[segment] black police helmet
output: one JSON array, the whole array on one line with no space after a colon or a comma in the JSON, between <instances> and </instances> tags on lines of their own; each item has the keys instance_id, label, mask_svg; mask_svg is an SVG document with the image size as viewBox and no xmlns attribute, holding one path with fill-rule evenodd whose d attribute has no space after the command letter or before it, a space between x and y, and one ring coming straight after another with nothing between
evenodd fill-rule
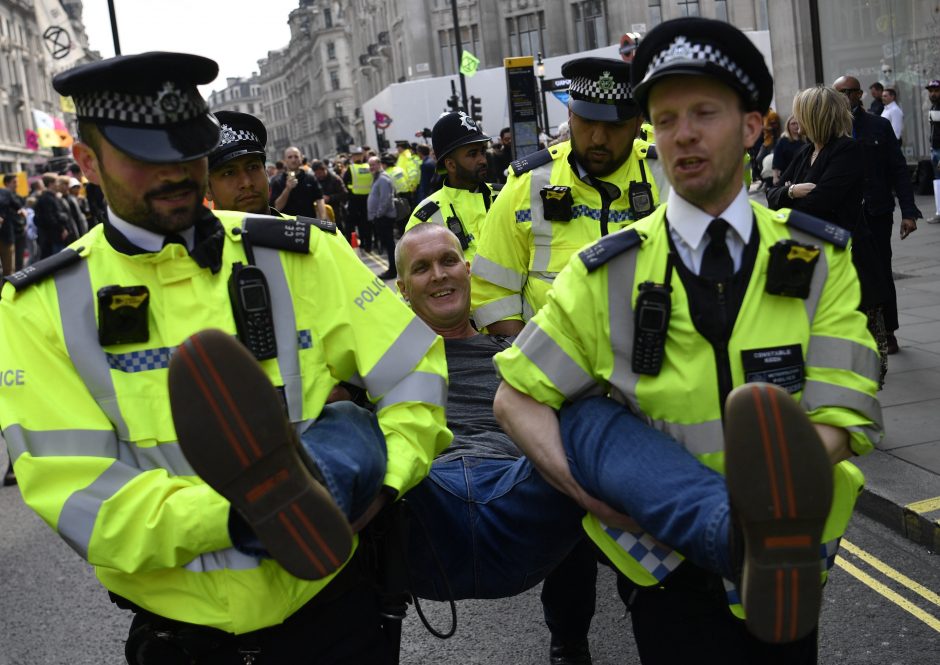
<instances>
[{"instance_id":1,"label":"black police helmet","mask_svg":"<svg viewBox=\"0 0 940 665\"><path fill-rule=\"evenodd\" d=\"M475 121L470 116L463 112L449 112L440 116L432 130L432 145L437 160L440 165L446 156L455 149L462 146L475 143L489 142L490 138L481 131Z\"/></svg>"}]
</instances>

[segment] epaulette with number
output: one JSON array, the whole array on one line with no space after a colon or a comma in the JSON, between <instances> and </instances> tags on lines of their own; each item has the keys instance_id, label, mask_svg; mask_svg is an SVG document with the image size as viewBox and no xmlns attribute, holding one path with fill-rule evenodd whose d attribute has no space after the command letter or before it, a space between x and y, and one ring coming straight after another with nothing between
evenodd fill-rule
<instances>
[{"instance_id":1,"label":"epaulette with number","mask_svg":"<svg viewBox=\"0 0 940 665\"><path fill-rule=\"evenodd\" d=\"M414 216L422 222L427 222L433 214L437 212L440 208L439 204L435 201L429 201L414 212Z\"/></svg>"},{"instance_id":2,"label":"epaulette with number","mask_svg":"<svg viewBox=\"0 0 940 665\"><path fill-rule=\"evenodd\" d=\"M554 159L557 150L547 149L543 149L519 159L511 162L510 167L515 176L519 176L541 166L550 162Z\"/></svg>"},{"instance_id":3,"label":"epaulette with number","mask_svg":"<svg viewBox=\"0 0 940 665\"><path fill-rule=\"evenodd\" d=\"M298 221L303 221L318 228L324 232L335 235L337 231L337 227L336 223L328 220L322 220L322 219L299 216L297 218Z\"/></svg>"},{"instance_id":4,"label":"epaulette with number","mask_svg":"<svg viewBox=\"0 0 940 665\"><path fill-rule=\"evenodd\" d=\"M580 252L579 256L590 273L604 265L612 259L626 251L642 243L642 239L636 230L629 228L606 236Z\"/></svg>"},{"instance_id":5,"label":"epaulette with number","mask_svg":"<svg viewBox=\"0 0 940 665\"><path fill-rule=\"evenodd\" d=\"M835 224L817 218L799 211L793 210L789 214L786 223L800 230L830 243L841 249L845 249L851 237L851 232Z\"/></svg>"},{"instance_id":6,"label":"epaulette with number","mask_svg":"<svg viewBox=\"0 0 940 665\"><path fill-rule=\"evenodd\" d=\"M313 221L321 221L310 218L299 217L295 220L263 215L250 215L245 217L243 224L244 231L252 245L300 253L308 253L310 244L310 231ZM329 222L321 222L332 225L335 233L335 225ZM318 228L329 231L318 224Z\"/></svg>"},{"instance_id":7,"label":"epaulette with number","mask_svg":"<svg viewBox=\"0 0 940 665\"><path fill-rule=\"evenodd\" d=\"M67 248L51 256L31 264L21 270L17 271L6 277L5 281L10 282L16 290L20 291L29 286L39 282L58 271L76 263L84 258L79 253L85 249L81 246L78 250Z\"/></svg>"}]
</instances>

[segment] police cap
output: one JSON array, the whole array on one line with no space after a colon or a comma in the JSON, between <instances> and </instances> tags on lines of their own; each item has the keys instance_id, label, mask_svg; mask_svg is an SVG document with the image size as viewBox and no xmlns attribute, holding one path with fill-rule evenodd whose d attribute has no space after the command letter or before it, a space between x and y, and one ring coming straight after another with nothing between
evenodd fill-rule
<instances>
[{"instance_id":1,"label":"police cap","mask_svg":"<svg viewBox=\"0 0 940 665\"><path fill-rule=\"evenodd\" d=\"M53 86L59 94L73 97L78 120L94 124L109 143L130 156L147 163L167 163L191 160L205 156L218 144L220 131L218 123L209 111L196 86L214 81L219 67L213 60L195 55L165 52L150 52L136 55L119 56L78 66L55 76Z\"/></svg>"},{"instance_id":2,"label":"police cap","mask_svg":"<svg viewBox=\"0 0 940 665\"><path fill-rule=\"evenodd\" d=\"M634 100L631 89L630 78L631 65L621 60L606 58L589 57L576 59L564 63L561 69L562 77L570 80L568 105L571 112L583 118L596 121L617 122L630 119L640 115L640 109Z\"/></svg>"},{"instance_id":3,"label":"police cap","mask_svg":"<svg viewBox=\"0 0 940 665\"><path fill-rule=\"evenodd\" d=\"M227 111L220 111L214 114L221 126L220 143L209 155L209 169L212 170L233 159L247 155L256 155L264 159L267 134L263 123L253 115L239 112Z\"/></svg>"},{"instance_id":4,"label":"police cap","mask_svg":"<svg viewBox=\"0 0 940 665\"><path fill-rule=\"evenodd\" d=\"M487 142L491 139L482 132L472 117L462 111L458 112L448 112L441 115L432 129L432 146L438 163L442 164L444 157L457 148L469 144Z\"/></svg>"},{"instance_id":5,"label":"police cap","mask_svg":"<svg viewBox=\"0 0 940 665\"><path fill-rule=\"evenodd\" d=\"M658 25L646 35L635 52L632 75L634 94L641 105L647 109L649 92L654 82L672 75L689 75L710 76L723 82L739 94L747 110L765 113L769 108L773 93L773 81L762 54L746 35L729 23L717 20L691 17L667 21Z\"/></svg>"}]
</instances>

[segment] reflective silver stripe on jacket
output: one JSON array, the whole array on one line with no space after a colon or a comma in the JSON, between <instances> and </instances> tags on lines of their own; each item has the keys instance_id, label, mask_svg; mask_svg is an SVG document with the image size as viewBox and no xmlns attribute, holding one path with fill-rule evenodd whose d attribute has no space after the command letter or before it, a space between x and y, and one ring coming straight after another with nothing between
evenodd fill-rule
<instances>
[{"instance_id":1,"label":"reflective silver stripe on jacket","mask_svg":"<svg viewBox=\"0 0 940 665\"><path fill-rule=\"evenodd\" d=\"M534 322L529 322L516 339L514 343L527 358L546 375L558 391L570 401L580 398L597 387L597 382L574 361L557 343L553 338L546 333Z\"/></svg>"},{"instance_id":2,"label":"reflective silver stripe on jacket","mask_svg":"<svg viewBox=\"0 0 940 665\"><path fill-rule=\"evenodd\" d=\"M54 276L65 345L71 360L81 378L96 402L115 428L120 439L129 440L129 431L119 407L108 361L99 343L97 325L95 318L96 311L87 261L82 261L58 272Z\"/></svg>"},{"instance_id":3,"label":"reflective silver stripe on jacket","mask_svg":"<svg viewBox=\"0 0 940 665\"><path fill-rule=\"evenodd\" d=\"M283 384L289 419L293 422L301 421L303 413L303 387L299 361L299 353L296 320L290 290L279 252L273 249L259 247L255 249L256 266L264 272L270 290L277 348L277 361Z\"/></svg>"},{"instance_id":4,"label":"reflective silver stripe on jacket","mask_svg":"<svg viewBox=\"0 0 940 665\"><path fill-rule=\"evenodd\" d=\"M825 407L840 407L855 411L863 415L873 422L879 429L883 430L883 418L880 404L878 400L866 393L842 386L814 380L807 380L805 384L801 399L802 406L808 412Z\"/></svg>"},{"instance_id":5,"label":"reflective silver stripe on jacket","mask_svg":"<svg viewBox=\"0 0 940 665\"><path fill-rule=\"evenodd\" d=\"M808 349L806 364L811 367L842 369L851 371L877 383L880 372L880 360L876 351L852 340L828 336L815 335L810 338Z\"/></svg>"},{"instance_id":6,"label":"reflective silver stripe on jacket","mask_svg":"<svg viewBox=\"0 0 940 665\"><path fill-rule=\"evenodd\" d=\"M617 401L628 406L633 413L640 414L636 393L636 387L640 376L634 373L631 367L634 333L632 299L638 251L628 251L610 261L607 265L608 293L608 305L611 349L613 356L613 367L610 380L611 386L611 397Z\"/></svg>"},{"instance_id":7,"label":"reflective silver stripe on jacket","mask_svg":"<svg viewBox=\"0 0 940 665\"><path fill-rule=\"evenodd\" d=\"M827 256L825 251L821 246L819 258L814 269L808 298L804 301L807 317L810 324L814 320L819 301L828 278L829 269ZM810 235L792 226L787 227L792 238L804 244L820 246L820 239Z\"/></svg>"},{"instance_id":8,"label":"reflective silver stripe on jacket","mask_svg":"<svg viewBox=\"0 0 940 665\"><path fill-rule=\"evenodd\" d=\"M221 550L201 554L183 567L190 572L210 572L222 570L246 570L258 567L261 563L261 559L240 552L233 547Z\"/></svg>"},{"instance_id":9,"label":"reflective silver stripe on jacket","mask_svg":"<svg viewBox=\"0 0 940 665\"><path fill-rule=\"evenodd\" d=\"M517 292L521 291L525 281L525 276L492 261L478 254L476 254L473 260L471 273L493 284L512 291Z\"/></svg>"},{"instance_id":10,"label":"reflective silver stripe on jacket","mask_svg":"<svg viewBox=\"0 0 940 665\"><path fill-rule=\"evenodd\" d=\"M87 560L88 556L88 548L101 505L142 472L116 459L96 480L86 487L73 493L66 501L60 513L56 529L72 548Z\"/></svg>"},{"instance_id":11,"label":"reflective silver stripe on jacket","mask_svg":"<svg viewBox=\"0 0 940 665\"><path fill-rule=\"evenodd\" d=\"M483 328L495 322L504 320L510 317L523 314L523 296L519 293L513 293L479 307L473 311L472 315L474 322L478 328Z\"/></svg>"},{"instance_id":12,"label":"reflective silver stripe on jacket","mask_svg":"<svg viewBox=\"0 0 940 665\"><path fill-rule=\"evenodd\" d=\"M440 375L426 372L412 372L406 376L383 396L376 405L376 410L379 411L394 404L406 402L420 402L437 405L442 408L446 408L447 384L446 378Z\"/></svg>"},{"instance_id":13,"label":"reflective silver stripe on jacket","mask_svg":"<svg viewBox=\"0 0 940 665\"><path fill-rule=\"evenodd\" d=\"M434 343L438 336L420 319L414 316L395 341L389 346L375 365L363 378L364 383L370 394L375 398L380 398L397 386L411 373Z\"/></svg>"},{"instance_id":14,"label":"reflective silver stripe on jacket","mask_svg":"<svg viewBox=\"0 0 940 665\"><path fill-rule=\"evenodd\" d=\"M552 222L545 220L541 197L542 188L551 184L551 177L554 161L552 161L531 171L530 191L531 230L533 237L534 255L531 267L531 272L543 272L548 271L551 257L553 226Z\"/></svg>"}]
</instances>

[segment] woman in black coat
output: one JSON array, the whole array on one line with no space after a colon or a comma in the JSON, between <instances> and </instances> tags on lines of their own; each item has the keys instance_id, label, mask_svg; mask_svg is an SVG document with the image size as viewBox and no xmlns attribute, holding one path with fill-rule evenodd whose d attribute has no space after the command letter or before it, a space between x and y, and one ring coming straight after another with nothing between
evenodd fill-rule
<instances>
[{"instance_id":1,"label":"woman in black coat","mask_svg":"<svg viewBox=\"0 0 940 665\"><path fill-rule=\"evenodd\" d=\"M800 91L794 99L793 112L809 143L798 152L781 177L781 184L767 190L768 206L773 209L791 208L843 227L852 233L852 259L859 277L862 295L859 309L869 316L869 328L878 344L882 362L882 381L886 370L887 335L884 325L882 305L887 294L884 285L884 276L876 255L872 236L862 216L862 200L864 183L863 154L861 145L851 138L852 118L847 98L832 88L821 86Z\"/></svg>"}]
</instances>

